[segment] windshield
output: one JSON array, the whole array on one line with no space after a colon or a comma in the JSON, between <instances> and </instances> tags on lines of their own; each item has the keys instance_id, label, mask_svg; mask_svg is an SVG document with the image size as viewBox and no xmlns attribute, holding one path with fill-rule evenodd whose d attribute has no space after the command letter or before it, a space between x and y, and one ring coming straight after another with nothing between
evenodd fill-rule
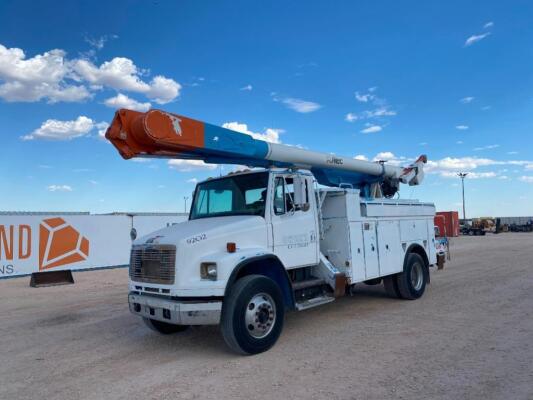
<instances>
[{"instance_id":1,"label":"windshield","mask_svg":"<svg viewBox=\"0 0 533 400\"><path fill-rule=\"evenodd\" d=\"M253 215L264 216L266 197L268 182L268 173L265 172L240 175L230 176L201 183L197 186L191 209L190 220L201 218L220 216L239 215Z\"/></svg>"}]
</instances>

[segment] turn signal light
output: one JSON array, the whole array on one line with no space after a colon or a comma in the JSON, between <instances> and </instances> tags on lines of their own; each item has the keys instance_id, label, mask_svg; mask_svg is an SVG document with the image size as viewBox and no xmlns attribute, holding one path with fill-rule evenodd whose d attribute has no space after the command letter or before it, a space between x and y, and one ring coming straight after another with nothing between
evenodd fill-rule
<instances>
[{"instance_id":1,"label":"turn signal light","mask_svg":"<svg viewBox=\"0 0 533 400\"><path fill-rule=\"evenodd\" d=\"M228 253L232 253L236 252L236 243L232 242L228 242L227 245L227 251Z\"/></svg>"}]
</instances>

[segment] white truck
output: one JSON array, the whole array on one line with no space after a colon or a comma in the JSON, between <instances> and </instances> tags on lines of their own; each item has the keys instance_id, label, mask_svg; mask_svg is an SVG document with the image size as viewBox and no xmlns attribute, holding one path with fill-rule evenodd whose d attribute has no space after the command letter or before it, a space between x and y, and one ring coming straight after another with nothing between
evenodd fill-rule
<instances>
[{"instance_id":1,"label":"white truck","mask_svg":"<svg viewBox=\"0 0 533 400\"><path fill-rule=\"evenodd\" d=\"M183 117L160 112L160 121L153 116L120 109L106 135L125 157L132 148L137 156L196 157L208 161L225 160L232 163L242 160L254 167L261 166L260 160L269 159L267 167L234 173L197 183L188 221L165 228L135 240L131 249L129 306L132 313L141 317L151 329L164 334L182 331L190 325L220 324L223 337L231 349L244 354L255 354L268 350L277 340L283 328L285 312L291 310L299 311L332 302L358 283L377 284L383 282L387 295L410 300L422 297L430 277L430 267L437 264L433 221L435 210L433 204L391 198L401 183L418 184L422 178L423 157L406 169L295 149L267 143L268 155L256 155L256 161L237 154L210 153L205 140L200 150L188 144L186 150L168 142L189 127ZM218 128L218 141L229 137L239 141L245 135ZM346 181L335 186L323 184L336 178ZM380 173L372 175L374 165ZM205 126L204 139L209 137ZM140 125L143 132L135 131Z\"/></svg>"}]
</instances>

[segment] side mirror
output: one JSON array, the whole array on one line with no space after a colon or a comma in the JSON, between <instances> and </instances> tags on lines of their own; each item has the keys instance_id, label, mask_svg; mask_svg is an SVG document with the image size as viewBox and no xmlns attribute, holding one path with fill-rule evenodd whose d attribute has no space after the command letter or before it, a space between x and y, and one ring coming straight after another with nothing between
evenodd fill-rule
<instances>
[{"instance_id":1,"label":"side mirror","mask_svg":"<svg viewBox=\"0 0 533 400\"><path fill-rule=\"evenodd\" d=\"M307 182L305 177L301 175L295 175L293 179L294 195L294 201L296 209L300 209L304 211L308 210L310 206L308 197Z\"/></svg>"}]
</instances>

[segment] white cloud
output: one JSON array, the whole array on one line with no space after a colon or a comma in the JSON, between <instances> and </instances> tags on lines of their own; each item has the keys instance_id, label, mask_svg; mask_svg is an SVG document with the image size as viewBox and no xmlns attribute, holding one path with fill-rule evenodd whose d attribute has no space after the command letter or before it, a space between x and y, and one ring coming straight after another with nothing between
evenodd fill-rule
<instances>
[{"instance_id":1,"label":"white cloud","mask_svg":"<svg viewBox=\"0 0 533 400\"><path fill-rule=\"evenodd\" d=\"M465 125L457 125L454 127L458 130L468 130L469 128L469 126Z\"/></svg>"},{"instance_id":2,"label":"white cloud","mask_svg":"<svg viewBox=\"0 0 533 400\"><path fill-rule=\"evenodd\" d=\"M72 187L68 185L51 185L47 187L47 190L53 192L59 191L60 192L69 192L73 191Z\"/></svg>"},{"instance_id":3,"label":"white cloud","mask_svg":"<svg viewBox=\"0 0 533 400\"><path fill-rule=\"evenodd\" d=\"M500 147L500 145L498 144L491 144L493 145L488 145L480 147L477 147L472 150L476 151L480 151L494 149Z\"/></svg>"},{"instance_id":4,"label":"white cloud","mask_svg":"<svg viewBox=\"0 0 533 400\"><path fill-rule=\"evenodd\" d=\"M464 104L468 104L472 102L475 98L476 97L468 96L466 97L465 97L461 99L460 98L460 102Z\"/></svg>"},{"instance_id":5,"label":"white cloud","mask_svg":"<svg viewBox=\"0 0 533 400\"><path fill-rule=\"evenodd\" d=\"M172 79L161 76L155 76L152 80L150 84L150 89L145 93L147 97L159 104L165 104L170 102L179 96L181 88L181 85Z\"/></svg>"},{"instance_id":6,"label":"white cloud","mask_svg":"<svg viewBox=\"0 0 533 400\"><path fill-rule=\"evenodd\" d=\"M375 157L371 161L376 162L384 161L388 164L397 166L407 164L410 160L405 157L401 156L397 156L393 153L389 151L384 151L386 152L381 152L377 153Z\"/></svg>"},{"instance_id":7,"label":"white cloud","mask_svg":"<svg viewBox=\"0 0 533 400\"><path fill-rule=\"evenodd\" d=\"M85 36L84 41L89 44L91 48L87 51L80 53L81 57L86 58L95 58L96 52L103 49L105 45L105 43L111 39L116 39L119 37L116 35L104 35L97 38Z\"/></svg>"},{"instance_id":8,"label":"white cloud","mask_svg":"<svg viewBox=\"0 0 533 400\"><path fill-rule=\"evenodd\" d=\"M495 172L468 172L467 179L479 179L494 178L498 177L500 180L502 176L498 176ZM457 172L443 171L439 175L445 178L458 178Z\"/></svg>"},{"instance_id":9,"label":"white cloud","mask_svg":"<svg viewBox=\"0 0 533 400\"><path fill-rule=\"evenodd\" d=\"M355 97L357 101L361 102L366 103L375 99L377 97L373 94L371 93L361 93L357 91L355 93ZM376 88L372 88L373 90L369 91L372 92L375 90L375 89Z\"/></svg>"},{"instance_id":10,"label":"white cloud","mask_svg":"<svg viewBox=\"0 0 533 400\"><path fill-rule=\"evenodd\" d=\"M464 142L460 140L455 142L457 143L455 144L459 144L459 145L464 143Z\"/></svg>"},{"instance_id":11,"label":"white cloud","mask_svg":"<svg viewBox=\"0 0 533 400\"><path fill-rule=\"evenodd\" d=\"M519 177L519 180L527 183L533 183L533 176L523 176Z\"/></svg>"},{"instance_id":12,"label":"white cloud","mask_svg":"<svg viewBox=\"0 0 533 400\"><path fill-rule=\"evenodd\" d=\"M198 179L196 178L191 178L187 180L187 183L191 183L196 184L198 183Z\"/></svg>"},{"instance_id":13,"label":"white cloud","mask_svg":"<svg viewBox=\"0 0 533 400\"><path fill-rule=\"evenodd\" d=\"M201 160L190 160L172 159L167 162L169 168L177 170L181 172L185 172L195 170L212 170L217 168L217 164L209 164L205 163Z\"/></svg>"},{"instance_id":14,"label":"white cloud","mask_svg":"<svg viewBox=\"0 0 533 400\"><path fill-rule=\"evenodd\" d=\"M352 113L347 113L345 117L345 121L349 122L353 122L357 120L358 120L359 117L356 114Z\"/></svg>"},{"instance_id":15,"label":"white cloud","mask_svg":"<svg viewBox=\"0 0 533 400\"><path fill-rule=\"evenodd\" d=\"M255 139L261 140L274 143L281 143L279 136L285 131L281 129L268 128L267 127L263 133L258 133L250 131L247 124L238 122L227 122L222 125L223 129L224 128L236 131L245 134L252 136Z\"/></svg>"},{"instance_id":16,"label":"white cloud","mask_svg":"<svg viewBox=\"0 0 533 400\"><path fill-rule=\"evenodd\" d=\"M480 41L487 37L492 33L488 32L481 34L477 35L473 35L466 39L464 46L466 47L470 46L475 43Z\"/></svg>"},{"instance_id":17,"label":"white cloud","mask_svg":"<svg viewBox=\"0 0 533 400\"><path fill-rule=\"evenodd\" d=\"M250 84L247 85L239 89L242 91L251 91L253 90L253 86Z\"/></svg>"},{"instance_id":18,"label":"white cloud","mask_svg":"<svg viewBox=\"0 0 533 400\"><path fill-rule=\"evenodd\" d=\"M350 115L354 121L354 117L357 119L366 119L388 117L397 115L397 112L395 110L391 110L385 99L378 97L375 93L378 87L369 88L367 93L358 92L357 90L355 93L355 97L358 102L365 103L369 103L376 107L375 109L371 110L366 110L361 112L357 114L352 113L348 114L346 119L347 121Z\"/></svg>"},{"instance_id":19,"label":"white cloud","mask_svg":"<svg viewBox=\"0 0 533 400\"><path fill-rule=\"evenodd\" d=\"M533 161L532 163L526 164L525 167L526 170L533 170Z\"/></svg>"},{"instance_id":20,"label":"white cloud","mask_svg":"<svg viewBox=\"0 0 533 400\"><path fill-rule=\"evenodd\" d=\"M133 157L135 158L131 158L130 161L138 163L150 163L152 160L149 158L137 157Z\"/></svg>"},{"instance_id":21,"label":"white cloud","mask_svg":"<svg viewBox=\"0 0 533 400\"><path fill-rule=\"evenodd\" d=\"M490 28L494 26L494 23L491 21L487 22L486 24L484 24L483 28L486 29Z\"/></svg>"},{"instance_id":22,"label":"white cloud","mask_svg":"<svg viewBox=\"0 0 533 400\"><path fill-rule=\"evenodd\" d=\"M119 109L120 108L124 108L144 112L151 108L151 102L142 103L135 100L119 92L116 96L106 99L104 102L105 105L111 108Z\"/></svg>"},{"instance_id":23,"label":"white cloud","mask_svg":"<svg viewBox=\"0 0 533 400\"><path fill-rule=\"evenodd\" d=\"M87 135L95 126L95 124L93 120L85 116L79 116L76 120L66 121L51 119L46 120L40 127L29 134L21 137L24 140L42 139L59 140L71 140L71 139Z\"/></svg>"},{"instance_id":24,"label":"white cloud","mask_svg":"<svg viewBox=\"0 0 533 400\"><path fill-rule=\"evenodd\" d=\"M96 130L97 128L98 137L102 139L105 139L105 134L109 126L110 125L106 122L101 122L96 124L95 125Z\"/></svg>"},{"instance_id":25,"label":"white cloud","mask_svg":"<svg viewBox=\"0 0 533 400\"><path fill-rule=\"evenodd\" d=\"M519 153L516 151L510 151L506 153L509 155L515 155Z\"/></svg>"},{"instance_id":26,"label":"white cloud","mask_svg":"<svg viewBox=\"0 0 533 400\"><path fill-rule=\"evenodd\" d=\"M387 116L393 116L397 115L397 111L391 110L387 107L381 107L374 110L371 110L363 111L363 116L366 118L375 118Z\"/></svg>"},{"instance_id":27,"label":"white cloud","mask_svg":"<svg viewBox=\"0 0 533 400\"><path fill-rule=\"evenodd\" d=\"M491 109L491 106L485 106L481 107L482 112L483 111L486 111Z\"/></svg>"},{"instance_id":28,"label":"white cloud","mask_svg":"<svg viewBox=\"0 0 533 400\"><path fill-rule=\"evenodd\" d=\"M363 129L359 132L366 134L371 133L375 133L379 132L383 129L382 126L378 125L370 124L365 124L366 128Z\"/></svg>"},{"instance_id":29,"label":"white cloud","mask_svg":"<svg viewBox=\"0 0 533 400\"><path fill-rule=\"evenodd\" d=\"M9 102L19 101L24 102L31 102L46 99L52 103L60 101L74 102L86 100L92 96L86 87L72 82L68 83L64 80L69 72L69 67L63 50L55 49L27 59L23 50L18 48L7 48L0 44L0 90L0 97Z\"/></svg>"},{"instance_id":30,"label":"white cloud","mask_svg":"<svg viewBox=\"0 0 533 400\"><path fill-rule=\"evenodd\" d=\"M0 97L7 101L33 102L42 100L46 100L51 103L60 102L78 102L87 100L93 97L92 91L107 88L141 93L156 102L162 104L170 102L179 96L181 86L178 82L160 75L156 76L149 82L145 82L142 78L148 72L137 67L132 60L122 57L116 57L97 66L89 59L81 58L67 59L65 50L55 49L27 58L23 50L18 48L7 48L0 44ZM94 46L100 46L100 41L95 41Z\"/></svg>"},{"instance_id":31,"label":"white cloud","mask_svg":"<svg viewBox=\"0 0 533 400\"><path fill-rule=\"evenodd\" d=\"M97 181L93 180L89 180L89 184L90 183L93 185L97 185L100 183Z\"/></svg>"},{"instance_id":32,"label":"white cloud","mask_svg":"<svg viewBox=\"0 0 533 400\"><path fill-rule=\"evenodd\" d=\"M496 165L500 163L497 161L485 158L469 157L446 157L439 160L428 160L425 169L428 173L440 173L443 171L452 171L456 172L463 171L469 171L480 167Z\"/></svg>"},{"instance_id":33,"label":"white cloud","mask_svg":"<svg viewBox=\"0 0 533 400\"><path fill-rule=\"evenodd\" d=\"M288 108L300 113L308 113L316 111L322 107L321 105L315 102L302 100L303 99L291 98L285 98L280 101L285 104Z\"/></svg>"},{"instance_id":34,"label":"white cloud","mask_svg":"<svg viewBox=\"0 0 533 400\"><path fill-rule=\"evenodd\" d=\"M389 116L393 116L397 115L397 112L388 108L387 106L383 106L372 110L366 110L362 112L358 115L353 113L349 113L345 116L345 120L349 122L353 122L357 120L362 119L379 118Z\"/></svg>"},{"instance_id":35,"label":"white cloud","mask_svg":"<svg viewBox=\"0 0 533 400\"><path fill-rule=\"evenodd\" d=\"M353 158L357 160L368 161L368 158L364 155L357 155Z\"/></svg>"},{"instance_id":36,"label":"white cloud","mask_svg":"<svg viewBox=\"0 0 533 400\"><path fill-rule=\"evenodd\" d=\"M90 61L81 59L77 60L73 63L73 72L82 79L94 85L100 85L109 87L118 90L123 90L141 93L145 94L149 98L160 104L168 103L177 97L182 86L173 80L159 75L154 77L149 84L141 79L143 72L130 59L123 57L115 57L111 61L107 61L97 66Z\"/></svg>"}]
</instances>

